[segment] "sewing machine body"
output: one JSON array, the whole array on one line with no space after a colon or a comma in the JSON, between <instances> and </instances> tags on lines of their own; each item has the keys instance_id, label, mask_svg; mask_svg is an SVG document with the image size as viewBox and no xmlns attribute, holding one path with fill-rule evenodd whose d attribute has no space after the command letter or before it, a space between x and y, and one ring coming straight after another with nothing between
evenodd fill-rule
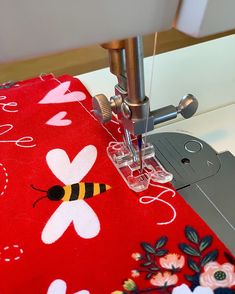
<instances>
[{"instance_id":1,"label":"sewing machine body","mask_svg":"<svg viewBox=\"0 0 235 294\"><path fill-rule=\"evenodd\" d=\"M140 0L101 0L97 1L89 0L82 0L76 1L70 0L64 1L48 0L35 1L21 0L23 1L11 0L1 0L0 21L0 41L1 45L0 52L0 62L3 63L18 59L27 59L34 56L38 56L85 46L92 44L99 44L113 40L117 40L139 35L144 35L158 31L168 30L174 25L180 30L190 35L197 37L216 33L235 28L235 20L234 16L235 4L233 0L184 0L180 2L179 0L148 0L147 2ZM177 8L179 12L176 19Z\"/></svg>"},{"instance_id":2,"label":"sewing machine body","mask_svg":"<svg viewBox=\"0 0 235 294\"><path fill-rule=\"evenodd\" d=\"M6 0L1 0L0 21L0 41L1 45L0 52L0 63L8 62L19 59L27 59L31 57L69 50L87 46L93 44L100 44L112 40L116 40L130 37L138 35L145 35L157 31L162 31L170 29L175 16L179 0L148 0L147 6L145 1L139 0L101 0L97 1L89 0L82 0L76 1L70 0L64 1L48 0L34 1L22 0L21 2L14 0L10 1Z\"/></svg>"}]
</instances>

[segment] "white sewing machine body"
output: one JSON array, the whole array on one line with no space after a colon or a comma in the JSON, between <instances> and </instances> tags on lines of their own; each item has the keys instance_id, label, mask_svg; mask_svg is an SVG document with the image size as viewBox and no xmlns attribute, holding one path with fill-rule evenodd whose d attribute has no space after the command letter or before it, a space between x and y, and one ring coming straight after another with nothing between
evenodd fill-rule
<instances>
[{"instance_id":1,"label":"white sewing machine body","mask_svg":"<svg viewBox=\"0 0 235 294\"><path fill-rule=\"evenodd\" d=\"M99 44L113 40L117 40L139 35L144 35L158 31L162 31L172 28L176 15L180 0L150 0L146 1L138 0L101 0L97 1L89 0L72 0L62 1L50 0L32 1L24 0L20 1L14 0L1 0L0 19L0 62L2 63L18 59L22 59L85 46L92 44ZM199 37L233 29L235 27L234 8L235 4L233 0L183 0L181 4L175 24L178 29L186 33L195 37Z\"/></svg>"},{"instance_id":2,"label":"white sewing machine body","mask_svg":"<svg viewBox=\"0 0 235 294\"><path fill-rule=\"evenodd\" d=\"M0 10L0 41L0 63L84 46L95 43L103 43L111 40L122 39L168 29L173 26L193 36L198 37L224 31L235 28L235 20L234 16L235 6L234 0L150 0L146 1L138 0L107 0L53 1L2 0L4 8ZM229 54L221 49L224 43L215 42L198 45L193 48L187 48L164 54L156 57L156 79L151 97L151 109L162 107L169 103L175 103L187 92L195 94L199 101L199 115L187 121L173 123L158 129L160 131L179 131L197 136L205 140L213 146L218 152L229 149L234 152L233 137L233 132L228 132L235 124L235 111L234 107L235 97L234 81L235 77L235 54ZM235 212L233 190L235 163L234 157L226 152L224 159L199 139L174 134L160 139L168 142L170 151L166 154L159 151L159 139L161 135L153 135L150 139L153 143L158 154L175 176L173 182L183 196L202 216L234 253L235 251ZM106 69L79 77L93 94L107 90L109 98L114 94L113 86L117 83L114 77L108 82L110 74ZM150 58L145 61L146 92L148 95L148 83L151 71L150 66ZM193 163L193 156L197 156L197 168L199 172L194 173L200 178L195 179L191 172L194 168ZM200 172L200 162L204 173L205 165L210 174L205 174L202 179ZM227 189L224 195L218 195L219 188L227 185ZM211 60L213 54L224 55ZM179 187L174 181L177 177L181 183ZM234 43L234 37L227 41ZM228 75L219 74L224 70ZM193 180L188 182L190 173ZM143 75L139 76L143 83ZM177 115L177 107L173 111ZM198 53L193 51L201 48ZM225 171L220 178L220 172ZM128 85L128 91L132 88Z\"/></svg>"}]
</instances>

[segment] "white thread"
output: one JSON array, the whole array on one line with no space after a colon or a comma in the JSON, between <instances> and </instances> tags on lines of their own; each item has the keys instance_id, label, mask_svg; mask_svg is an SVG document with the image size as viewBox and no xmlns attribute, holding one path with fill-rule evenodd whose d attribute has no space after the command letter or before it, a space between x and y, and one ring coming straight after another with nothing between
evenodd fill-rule
<instances>
[{"instance_id":1,"label":"white thread","mask_svg":"<svg viewBox=\"0 0 235 294\"><path fill-rule=\"evenodd\" d=\"M75 98L77 101L82 107L94 120L98 122L98 121L86 107L75 97ZM104 125L99 123L112 138L116 141L118 140L113 136L113 135ZM60 84L63 84L56 78L54 77L52 78ZM68 93L69 91L72 95L72 93L68 88Z\"/></svg>"},{"instance_id":2,"label":"white thread","mask_svg":"<svg viewBox=\"0 0 235 294\"><path fill-rule=\"evenodd\" d=\"M157 201L161 202L165 204L172 209L173 213L173 217L169 221L165 222L160 222L156 224L158 225L166 225L171 223L174 222L175 219L177 215L175 208L169 203L166 201L162 199L160 199L161 196L169 192L173 193L172 194L171 196L172 198L175 197L176 193L174 190L158 184L154 184L150 183L150 185L158 188L165 189L156 196L143 196L139 198L139 202L142 204L149 204L155 201Z\"/></svg>"},{"instance_id":3,"label":"white thread","mask_svg":"<svg viewBox=\"0 0 235 294\"><path fill-rule=\"evenodd\" d=\"M44 81L43 77L44 73L43 73L39 75L39 78L42 80L40 81Z\"/></svg>"},{"instance_id":4,"label":"white thread","mask_svg":"<svg viewBox=\"0 0 235 294\"><path fill-rule=\"evenodd\" d=\"M89 115L96 121L100 124L102 128L104 128L109 135L116 141L117 141L117 140L113 135L103 124L99 123L99 121L93 116L89 110L87 110L85 106L79 101L78 102Z\"/></svg>"},{"instance_id":5,"label":"white thread","mask_svg":"<svg viewBox=\"0 0 235 294\"><path fill-rule=\"evenodd\" d=\"M47 76L49 75L46 73L41 73L39 76L39 77L41 80L41 81L45 82L43 81L47 81L48 80L44 80L43 77L43 76ZM50 75L51 75L54 80L55 77L53 73L52 73L48 74Z\"/></svg>"},{"instance_id":6,"label":"white thread","mask_svg":"<svg viewBox=\"0 0 235 294\"><path fill-rule=\"evenodd\" d=\"M43 78L44 75L46 75L46 73L41 73L39 76L40 79L42 79L40 80L44 82L45 80Z\"/></svg>"},{"instance_id":7,"label":"white thread","mask_svg":"<svg viewBox=\"0 0 235 294\"><path fill-rule=\"evenodd\" d=\"M120 151L120 150L122 147L123 143L115 141L116 142L109 142L109 143L108 147L112 147L113 150Z\"/></svg>"},{"instance_id":8,"label":"white thread","mask_svg":"<svg viewBox=\"0 0 235 294\"><path fill-rule=\"evenodd\" d=\"M5 194L7 187L7 183L9 182L8 179L8 174L6 169L2 163L0 163L0 165L2 168L3 172L5 176L5 184L1 193L0 196L3 196Z\"/></svg>"},{"instance_id":9,"label":"white thread","mask_svg":"<svg viewBox=\"0 0 235 294\"><path fill-rule=\"evenodd\" d=\"M25 145L22 143L29 143L33 141L34 139L32 137L28 136L15 140L0 140L0 143L15 143L16 146L23 148L32 148L36 146L36 144L30 145ZM8 132L12 130L15 127L11 124L2 124L4 125L0 125L0 128L3 127L7 128L4 131L0 132L0 136L3 135Z\"/></svg>"},{"instance_id":10,"label":"white thread","mask_svg":"<svg viewBox=\"0 0 235 294\"><path fill-rule=\"evenodd\" d=\"M19 247L21 246L14 244L15 245L6 246L1 250L6 252L11 249L14 248L18 249L19 252L18 255L15 256L11 258L7 257L4 258L0 258L1 259L3 259L5 262L16 261L20 259L22 254L24 253L23 249ZM2 255L2 252L0 252L0 255Z\"/></svg>"},{"instance_id":11,"label":"white thread","mask_svg":"<svg viewBox=\"0 0 235 294\"><path fill-rule=\"evenodd\" d=\"M157 44L158 37L158 33L156 32L154 36L154 41L153 50L152 61L151 74L150 78L149 93L148 98L149 96L149 101L151 101L152 95L153 75L154 73L155 63L155 59ZM146 123L145 127L144 142L145 147L147 144L147 138L148 124L150 109L150 107L148 111L147 110Z\"/></svg>"},{"instance_id":12,"label":"white thread","mask_svg":"<svg viewBox=\"0 0 235 294\"><path fill-rule=\"evenodd\" d=\"M197 187L200 191L205 197L212 205L222 217L228 224L232 229L233 230L235 231L235 228L230 222L223 214L216 205L209 197L202 189L197 183L196 185Z\"/></svg>"},{"instance_id":13,"label":"white thread","mask_svg":"<svg viewBox=\"0 0 235 294\"><path fill-rule=\"evenodd\" d=\"M158 33L156 32L154 36L154 46L153 50L152 63L151 72L150 83L149 94L149 98L151 97L152 93L152 88L153 80L155 64L155 58L157 46L158 37Z\"/></svg>"},{"instance_id":14,"label":"white thread","mask_svg":"<svg viewBox=\"0 0 235 294\"><path fill-rule=\"evenodd\" d=\"M119 122L115 121L116 120L111 120L112 123L120 125Z\"/></svg>"}]
</instances>

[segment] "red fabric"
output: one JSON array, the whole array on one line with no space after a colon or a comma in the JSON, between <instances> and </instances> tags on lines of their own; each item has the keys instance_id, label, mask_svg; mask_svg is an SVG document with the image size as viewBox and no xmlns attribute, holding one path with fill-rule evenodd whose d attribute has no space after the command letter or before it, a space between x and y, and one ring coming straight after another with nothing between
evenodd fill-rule
<instances>
[{"instance_id":1,"label":"red fabric","mask_svg":"<svg viewBox=\"0 0 235 294\"><path fill-rule=\"evenodd\" d=\"M21 293L47 293L50 284L57 279L63 280L67 288L66 293L75 293L85 290L92 294L104 294L118 290L122 293L141 293L141 289L154 287L142 272L139 277L131 277L131 270L149 268L140 266L141 261L136 261L130 256L135 252L144 253L143 241L153 245L160 237L165 236L169 239L164 248L170 253L176 253L185 258L185 266L177 273L178 281L174 286L185 284L192 286L185 276L195 274L186 261L190 256L183 252L181 243L190 244L194 248L198 247L186 238L185 229L195 228L201 238L210 235L213 239L202 255L217 249L219 255L213 259L220 264L229 263L224 253L230 253L203 221L185 202L178 193L174 198L168 192L160 198L169 203L176 209L176 219L168 225L156 224L172 220L173 210L165 203L157 200L145 206L139 202L139 197L145 195L157 196L162 189L153 187L141 195L137 195L126 186L106 154L106 147L113 139L110 133L118 140L120 139L116 124L110 123L106 130L91 116L91 97L80 81L68 76L63 76L57 79L49 75L18 83L9 89L0 90L0 162L0 294ZM43 199L34 208L33 203L45 193L34 190L31 185L43 190L47 190L54 185L64 185L52 171L48 165L47 152L56 149L63 149L72 161L80 151L88 145L93 145L97 150L97 157L94 164L81 181L110 184L111 189L86 201L95 212L100 222L100 231L94 238L85 239L77 234L72 223L60 238L51 244L44 244L41 235L44 227L51 216L62 202ZM134 281L138 287L138 292L122 288L123 281L128 279ZM64 86L64 93L52 92L46 101L45 97L52 90L58 89ZM161 291L158 293L171 293L173 287L168 287L168 292ZM61 288L56 293L65 293ZM24 137L31 137L26 143ZM56 103L56 99L61 99L61 103ZM190 257L197 262L197 257ZM83 94L75 94L80 90ZM155 257L158 263L160 257ZM16 102L16 105L8 102Z\"/></svg>"}]
</instances>

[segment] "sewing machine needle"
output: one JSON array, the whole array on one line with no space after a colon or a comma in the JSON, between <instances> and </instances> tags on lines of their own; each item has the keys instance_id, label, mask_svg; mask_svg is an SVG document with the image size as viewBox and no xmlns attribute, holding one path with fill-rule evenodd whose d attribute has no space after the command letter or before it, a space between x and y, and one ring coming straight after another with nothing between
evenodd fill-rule
<instances>
[{"instance_id":1,"label":"sewing machine needle","mask_svg":"<svg viewBox=\"0 0 235 294\"><path fill-rule=\"evenodd\" d=\"M141 174L143 169L142 154L142 135L138 135L137 137L139 152L139 157L140 169Z\"/></svg>"}]
</instances>

